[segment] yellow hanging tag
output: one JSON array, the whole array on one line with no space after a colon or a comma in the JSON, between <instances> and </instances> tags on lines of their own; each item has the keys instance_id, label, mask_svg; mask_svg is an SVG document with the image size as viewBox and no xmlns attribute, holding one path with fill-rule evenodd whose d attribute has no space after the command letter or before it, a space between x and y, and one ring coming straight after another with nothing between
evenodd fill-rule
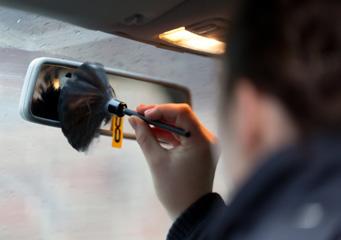
<instances>
[{"instance_id":1,"label":"yellow hanging tag","mask_svg":"<svg viewBox=\"0 0 341 240\"><path fill-rule=\"evenodd\" d=\"M123 125L124 119L123 117L119 117L115 115L113 115L112 120L112 147L116 148L120 148L122 147L123 139Z\"/></svg>"}]
</instances>

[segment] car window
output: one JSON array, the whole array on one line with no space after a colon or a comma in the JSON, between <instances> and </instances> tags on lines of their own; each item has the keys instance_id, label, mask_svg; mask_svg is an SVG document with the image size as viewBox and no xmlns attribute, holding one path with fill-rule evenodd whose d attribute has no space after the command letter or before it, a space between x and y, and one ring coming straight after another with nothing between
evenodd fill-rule
<instances>
[{"instance_id":1,"label":"car window","mask_svg":"<svg viewBox=\"0 0 341 240\"><path fill-rule=\"evenodd\" d=\"M87 154L78 153L69 146L60 129L26 122L19 117L18 107L21 89L28 64L32 59L42 56L65 58L80 61L98 61L109 67L114 67L143 74L167 81L188 86L192 92L194 107L199 116L208 127L215 131L217 89L219 60L190 54L176 53L93 30L88 30L46 17L26 12L0 7L0 146L0 239L56 239L60 240L93 239L164 239L171 223L156 198L147 165L135 141L124 141L123 149L119 150L111 148L111 139L107 137L97 138ZM221 187L222 182L217 182L217 188Z\"/></svg>"}]
</instances>

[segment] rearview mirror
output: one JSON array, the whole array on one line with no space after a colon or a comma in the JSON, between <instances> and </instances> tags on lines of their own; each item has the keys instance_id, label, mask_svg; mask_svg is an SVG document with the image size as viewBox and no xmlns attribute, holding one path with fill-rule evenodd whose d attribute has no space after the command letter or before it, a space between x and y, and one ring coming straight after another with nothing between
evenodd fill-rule
<instances>
[{"instance_id":1,"label":"rearview mirror","mask_svg":"<svg viewBox=\"0 0 341 240\"><path fill-rule=\"evenodd\" d=\"M55 127L60 127L58 116L57 106L60 92L60 87L64 82L69 80L74 72L82 63L68 60L51 58L37 58L31 62L28 69L21 95L20 104L20 112L22 117L26 120L32 122ZM109 81L114 90L117 97L121 100L127 103L132 110L140 103L149 104L176 103L186 103L191 105L191 98L189 90L184 87L170 83L166 83L140 75L115 69L105 68ZM107 125L103 125L99 131L102 135L111 136L111 120ZM124 137L130 139L136 139L129 124L125 124Z\"/></svg>"}]
</instances>

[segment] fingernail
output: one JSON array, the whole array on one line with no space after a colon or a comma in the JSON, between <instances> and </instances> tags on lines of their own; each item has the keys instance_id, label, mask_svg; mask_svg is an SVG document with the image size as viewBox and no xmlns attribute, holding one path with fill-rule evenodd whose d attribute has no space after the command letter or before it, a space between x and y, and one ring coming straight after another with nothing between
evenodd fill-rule
<instances>
[{"instance_id":1,"label":"fingernail","mask_svg":"<svg viewBox=\"0 0 341 240\"><path fill-rule=\"evenodd\" d=\"M137 126L136 121L133 117L129 118L128 120L133 129L136 130L136 124Z\"/></svg>"},{"instance_id":2,"label":"fingernail","mask_svg":"<svg viewBox=\"0 0 341 240\"><path fill-rule=\"evenodd\" d=\"M148 115L152 113L155 109L149 109L145 111L145 115Z\"/></svg>"}]
</instances>

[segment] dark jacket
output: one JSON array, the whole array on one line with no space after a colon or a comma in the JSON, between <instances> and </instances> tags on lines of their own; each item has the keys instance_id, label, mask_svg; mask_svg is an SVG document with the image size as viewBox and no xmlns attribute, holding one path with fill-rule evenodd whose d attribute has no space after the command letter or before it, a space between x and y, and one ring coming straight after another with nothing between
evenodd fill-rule
<instances>
[{"instance_id":1,"label":"dark jacket","mask_svg":"<svg viewBox=\"0 0 341 240\"><path fill-rule=\"evenodd\" d=\"M299 240L306 239L313 240L318 239L341 240L341 137L320 137L288 148L274 155L263 164L235 196L230 204L226 206L218 194L212 193L205 195L190 207L175 221L168 234L167 240L197 240L210 239L221 240L225 239L238 240Z\"/></svg>"}]
</instances>

